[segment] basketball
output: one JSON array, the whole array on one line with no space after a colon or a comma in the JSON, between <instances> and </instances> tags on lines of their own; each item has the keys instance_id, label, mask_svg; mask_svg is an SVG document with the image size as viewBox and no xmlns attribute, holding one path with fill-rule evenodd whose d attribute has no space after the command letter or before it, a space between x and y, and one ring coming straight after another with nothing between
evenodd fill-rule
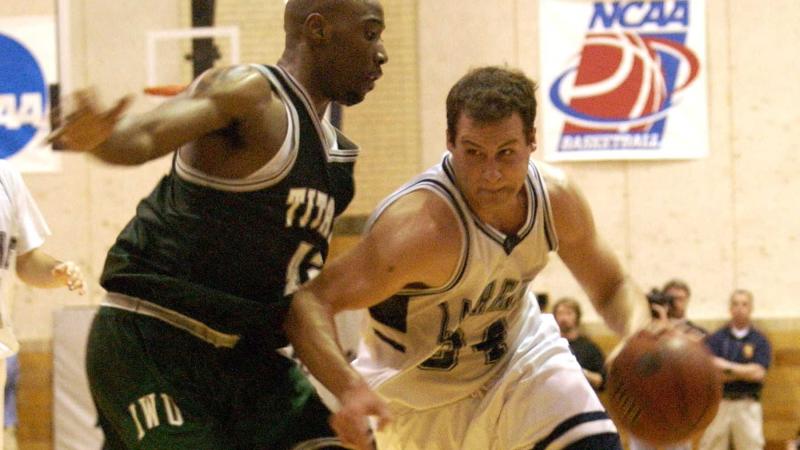
<instances>
[{"instance_id":1,"label":"basketball","mask_svg":"<svg viewBox=\"0 0 800 450\"><path fill-rule=\"evenodd\" d=\"M673 444L689 440L707 427L716 414L722 394L722 384L721 377L710 353L702 343L697 342L672 329L656 334L643 329L628 341L610 367L607 382L608 395L607 406L609 414L615 423L638 438L656 445Z\"/></svg>"}]
</instances>

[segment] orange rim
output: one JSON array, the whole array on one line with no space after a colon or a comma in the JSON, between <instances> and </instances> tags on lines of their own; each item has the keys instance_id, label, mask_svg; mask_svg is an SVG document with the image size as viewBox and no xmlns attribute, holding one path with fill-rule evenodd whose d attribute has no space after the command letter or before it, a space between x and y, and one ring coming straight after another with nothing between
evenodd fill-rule
<instances>
[{"instance_id":1,"label":"orange rim","mask_svg":"<svg viewBox=\"0 0 800 450\"><path fill-rule=\"evenodd\" d=\"M174 96L180 93L187 88L185 85L163 85L159 86L144 87L143 91L144 93L148 95L165 97Z\"/></svg>"}]
</instances>

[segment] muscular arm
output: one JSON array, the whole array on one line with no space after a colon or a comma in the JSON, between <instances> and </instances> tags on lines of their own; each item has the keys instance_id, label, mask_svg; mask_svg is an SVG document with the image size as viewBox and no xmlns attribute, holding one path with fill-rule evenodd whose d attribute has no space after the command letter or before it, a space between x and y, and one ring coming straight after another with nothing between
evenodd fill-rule
<instances>
[{"instance_id":1,"label":"muscular arm","mask_svg":"<svg viewBox=\"0 0 800 450\"><path fill-rule=\"evenodd\" d=\"M101 111L90 96L85 93L78 95L78 109L68 117L64 126L54 132L53 139L60 140L72 150L85 151L108 163L124 165L137 165L170 153L187 143L226 127L235 121L251 121L254 117L269 120L263 113L274 111L280 116L283 112L278 100L273 96L268 83L255 69L248 66L236 66L227 68L210 70L199 77L187 91L169 99L153 110L141 114L121 116L126 105L122 102L110 111ZM284 124L279 122L275 128L282 129Z\"/></svg>"},{"instance_id":2,"label":"muscular arm","mask_svg":"<svg viewBox=\"0 0 800 450\"><path fill-rule=\"evenodd\" d=\"M348 391L363 384L361 377L352 369L344 357L337 341L333 316L341 310L366 308L386 299L411 283L424 283L430 286L442 286L456 269L461 244L460 233L456 219L441 199L429 192L418 191L399 200L384 211L373 227L352 250L327 264L320 274L295 293L285 326L289 339L301 360L307 365L312 374L335 395L341 399Z\"/></svg>"},{"instance_id":3,"label":"muscular arm","mask_svg":"<svg viewBox=\"0 0 800 450\"><path fill-rule=\"evenodd\" d=\"M595 308L610 328L623 337L628 336L650 323L650 312L645 297L633 281L626 275L620 262L613 252L597 233L590 208L582 193L563 173L551 167L544 166L559 245L558 254L591 300Z\"/></svg>"},{"instance_id":4,"label":"muscular arm","mask_svg":"<svg viewBox=\"0 0 800 450\"><path fill-rule=\"evenodd\" d=\"M312 374L338 398L342 407L331 419L331 425L343 442L360 450L372 448L366 421L367 416L377 416L379 430L391 417L384 404L350 365L344 356L336 337L336 330L333 318L337 312L347 309L365 308L382 301L411 283L423 283L432 287L444 285L456 268L461 244L461 236L455 217L440 198L429 192L419 191L402 198L385 210L372 228L351 251L327 264L320 274L295 293L284 327L288 337L299 357L307 366Z\"/></svg>"}]
</instances>

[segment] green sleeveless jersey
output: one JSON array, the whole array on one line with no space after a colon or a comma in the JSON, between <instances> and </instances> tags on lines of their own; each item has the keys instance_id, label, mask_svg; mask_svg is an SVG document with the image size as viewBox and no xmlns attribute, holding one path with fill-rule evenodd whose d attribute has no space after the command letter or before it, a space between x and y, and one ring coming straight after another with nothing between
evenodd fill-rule
<instances>
[{"instance_id":1,"label":"green sleeveless jersey","mask_svg":"<svg viewBox=\"0 0 800 450\"><path fill-rule=\"evenodd\" d=\"M287 72L276 66L257 66L284 101L290 123L286 141L278 154L258 176L235 180L212 178L182 165L177 156L172 170L138 206L136 214L121 233L108 254L101 280L102 286L108 290L144 299L201 321L223 332L270 339L270 346L284 346L281 327L288 303L287 296L320 269L327 255L334 218L342 213L354 195L353 166L359 149L329 124L320 122L305 91Z\"/></svg>"}]
</instances>

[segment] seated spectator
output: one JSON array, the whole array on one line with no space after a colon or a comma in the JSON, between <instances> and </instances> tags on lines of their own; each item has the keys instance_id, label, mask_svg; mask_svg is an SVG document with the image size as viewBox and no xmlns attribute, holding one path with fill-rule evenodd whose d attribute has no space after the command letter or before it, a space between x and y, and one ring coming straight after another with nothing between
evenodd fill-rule
<instances>
[{"instance_id":1,"label":"seated spectator","mask_svg":"<svg viewBox=\"0 0 800 450\"><path fill-rule=\"evenodd\" d=\"M590 384L596 391L600 391L604 388L606 375L604 364L604 355L598 346L587 337L580 333L581 308L578 302L572 298L564 297L556 302L552 310L561 332L561 336L569 341L569 348L576 358Z\"/></svg>"},{"instance_id":2,"label":"seated spectator","mask_svg":"<svg viewBox=\"0 0 800 450\"><path fill-rule=\"evenodd\" d=\"M771 346L766 336L754 327L751 321L754 300L751 291L736 289L730 297L730 309L731 321L706 339L706 344L715 356L715 362L722 372L724 381L723 398L716 416L705 432L700 442L700 450L756 450L764 448L763 417L760 397L766 372L771 362Z\"/></svg>"}]
</instances>

